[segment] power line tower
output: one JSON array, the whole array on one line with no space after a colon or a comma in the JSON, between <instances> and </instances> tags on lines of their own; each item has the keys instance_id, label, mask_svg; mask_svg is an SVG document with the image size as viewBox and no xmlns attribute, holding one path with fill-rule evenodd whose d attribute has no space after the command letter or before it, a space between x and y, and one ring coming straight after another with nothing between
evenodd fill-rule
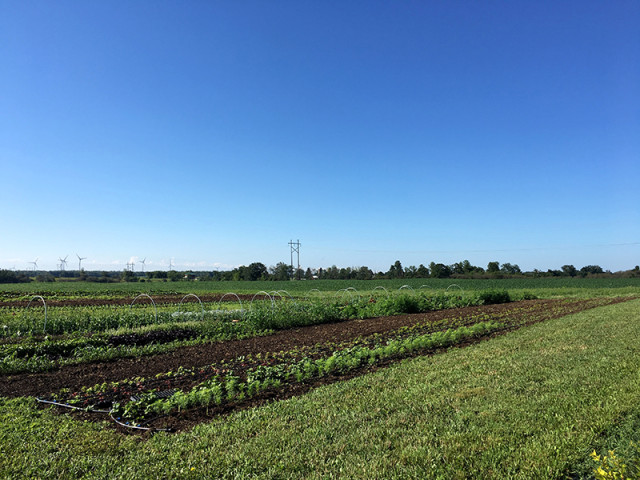
<instances>
[{"instance_id":1,"label":"power line tower","mask_svg":"<svg viewBox=\"0 0 640 480\"><path fill-rule=\"evenodd\" d=\"M290 241L289 243L291 251L291 267L293 270L293 256L295 252L297 255L297 269L295 270L294 271L297 276L298 281L299 279L300 263L299 259L300 245L301 245L298 238L297 242Z\"/></svg>"}]
</instances>

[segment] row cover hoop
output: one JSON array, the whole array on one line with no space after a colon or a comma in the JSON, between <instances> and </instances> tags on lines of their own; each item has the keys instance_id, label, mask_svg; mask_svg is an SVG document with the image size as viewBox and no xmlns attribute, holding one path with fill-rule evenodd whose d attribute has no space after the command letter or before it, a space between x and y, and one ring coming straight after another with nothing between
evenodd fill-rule
<instances>
[{"instance_id":1,"label":"row cover hoop","mask_svg":"<svg viewBox=\"0 0 640 480\"><path fill-rule=\"evenodd\" d=\"M196 294L191 293L186 295L181 299L181 300L179 304L179 308L178 312L180 312L180 308L183 302L186 298L191 296L196 298L200 304L202 316L201 319L204 320L205 310L204 312L204 307L201 300Z\"/></svg>"},{"instance_id":2,"label":"row cover hoop","mask_svg":"<svg viewBox=\"0 0 640 480\"><path fill-rule=\"evenodd\" d=\"M385 287L381 286L377 286L373 289L373 293L374 292L379 289L383 290L386 294L388 297L389 293L388 291Z\"/></svg>"},{"instance_id":3,"label":"row cover hoop","mask_svg":"<svg viewBox=\"0 0 640 480\"><path fill-rule=\"evenodd\" d=\"M337 297L339 296L341 300L343 298L345 294L348 294L351 300L353 294L351 293L355 291L355 294L358 298L360 301L361 297L361 296L357 290L353 287L347 287L347 288L339 290L336 294L335 296Z\"/></svg>"},{"instance_id":4,"label":"row cover hoop","mask_svg":"<svg viewBox=\"0 0 640 480\"><path fill-rule=\"evenodd\" d=\"M270 292L262 291L255 293L251 300L251 306L258 295L262 295L269 298L273 309L275 306L275 296L277 295L283 300L289 299L295 302L294 298L287 290L275 290ZM361 295L356 288L350 286L346 288L339 290L335 293L335 297L343 298L348 294L351 300L355 296L361 301ZM44 298L40 294L32 297L25 309L29 308L34 300L38 300L42 301L44 308L44 324L43 333L46 333L46 328L48 320L47 304ZM143 293L136 296L128 307L130 311L133 305L142 297L148 298L151 302L154 308L154 313L156 324L158 320L158 315L156 303L150 295ZM180 312L182 304L188 297L195 297L199 302L201 309L201 319L204 320L205 310L202 301L196 294L191 293L184 296L179 302L178 312ZM241 314L244 315L245 310L240 298L236 293L228 292L223 295L218 302L219 309L223 301L227 296L231 296L235 297L239 304ZM304 298L308 302L313 293L323 294L319 289L315 288L308 291ZM458 284L450 284L445 291L446 293L453 289L464 291ZM391 293L383 286L376 286L372 291L382 290L387 296ZM405 289L415 293L414 288L406 284L400 287L398 291ZM419 290L426 289L434 290L432 286L426 285L420 285Z\"/></svg>"},{"instance_id":5,"label":"row cover hoop","mask_svg":"<svg viewBox=\"0 0 640 480\"><path fill-rule=\"evenodd\" d=\"M227 296L234 296L237 300L240 306L241 317L242 316L244 316L244 310L242 306L242 302L238 295L232 292L228 292L230 293L225 293L220 299L218 303L219 310L220 308L221 310L221 304L223 299Z\"/></svg>"},{"instance_id":6,"label":"row cover hoop","mask_svg":"<svg viewBox=\"0 0 640 480\"><path fill-rule=\"evenodd\" d=\"M295 301L293 297L290 293L285 290L281 290L275 291L276 290L269 292L269 293L274 299L277 294L282 300L286 300L285 296L283 296L283 294L285 295L295 303Z\"/></svg>"},{"instance_id":7,"label":"row cover hoop","mask_svg":"<svg viewBox=\"0 0 640 480\"><path fill-rule=\"evenodd\" d=\"M268 293L265 291L259 291L253 296L251 300L250 307L251 308L253 304L253 302L256 297L257 296L261 294L264 296L268 297L271 303L272 310L274 307L274 300L272 296Z\"/></svg>"},{"instance_id":8,"label":"row cover hoop","mask_svg":"<svg viewBox=\"0 0 640 480\"><path fill-rule=\"evenodd\" d=\"M47 315L47 307L45 299L41 296L37 295L33 296L27 305L28 306L24 309L27 310L30 306L34 299L40 299L42 302L44 306L44 317L45 315L44 322L43 333L46 333Z\"/></svg>"},{"instance_id":9,"label":"row cover hoop","mask_svg":"<svg viewBox=\"0 0 640 480\"><path fill-rule=\"evenodd\" d=\"M295 300L294 298L288 291L284 290L279 290L278 293L283 293L287 296L293 301L295 302Z\"/></svg>"},{"instance_id":10,"label":"row cover hoop","mask_svg":"<svg viewBox=\"0 0 640 480\"><path fill-rule=\"evenodd\" d=\"M151 296L145 293L142 293L135 297L131 303L129 307L130 311L132 307L135 302L136 302L138 298L143 297L149 298L153 304L155 316L155 321L157 324L157 308L155 302Z\"/></svg>"},{"instance_id":11,"label":"row cover hoop","mask_svg":"<svg viewBox=\"0 0 640 480\"><path fill-rule=\"evenodd\" d=\"M306 302L310 300L310 296L312 292L314 292L321 293L319 289L315 288L310 290L309 290L305 296L304 298Z\"/></svg>"}]
</instances>

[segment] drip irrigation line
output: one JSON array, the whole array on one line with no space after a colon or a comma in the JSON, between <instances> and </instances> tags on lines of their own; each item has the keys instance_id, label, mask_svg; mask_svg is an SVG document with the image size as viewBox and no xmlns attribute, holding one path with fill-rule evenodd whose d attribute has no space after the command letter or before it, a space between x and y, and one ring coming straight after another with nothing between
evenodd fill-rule
<instances>
[{"instance_id":1,"label":"drip irrigation line","mask_svg":"<svg viewBox=\"0 0 640 480\"><path fill-rule=\"evenodd\" d=\"M111 413L111 410L102 410L90 408L84 408L71 405L67 403L46 400L36 397L36 400L41 403L49 404L71 409L78 410L90 413Z\"/></svg>"},{"instance_id":2,"label":"drip irrigation line","mask_svg":"<svg viewBox=\"0 0 640 480\"><path fill-rule=\"evenodd\" d=\"M113 416L113 410L101 410L89 408L83 408L60 402L47 400L36 397L36 401L40 403L53 405L75 410L77 410L92 413L103 413L108 414L115 423L123 427L147 431L154 431L171 432L174 430L170 428L165 429L161 428L146 427L142 426L160 417L155 418L136 425L128 423L124 423L120 421Z\"/></svg>"},{"instance_id":3,"label":"drip irrigation line","mask_svg":"<svg viewBox=\"0 0 640 480\"><path fill-rule=\"evenodd\" d=\"M135 425L121 422L113 416L112 412L109 412L109 415L114 422L119 425L123 427L141 430L148 431L155 431L170 432L174 431L171 428L161 429L162 428L144 427L139 424Z\"/></svg>"}]
</instances>

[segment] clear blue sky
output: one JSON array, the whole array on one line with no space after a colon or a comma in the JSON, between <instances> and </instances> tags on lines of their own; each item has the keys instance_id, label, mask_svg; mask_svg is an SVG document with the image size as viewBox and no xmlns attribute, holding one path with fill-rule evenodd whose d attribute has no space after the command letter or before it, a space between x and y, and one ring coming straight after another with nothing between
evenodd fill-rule
<instances>
[{"instance_id":1,"label":"clear blue sky","mask_svg":"<svg viewBox=\"0 0 640 480\"><path fill-rule=\"evenodd\" d=\"M439 2L323 1L0 1L0 268L27 269L36 257L40 269L55 269L60 256L69 255L69 267L77 268L76 252L86 258L83 268L122 270L128 261L146 259L146 270L167 269L171 258L176 269L223 269L256 261L271 265L290 259L288 241L300 239L302 267L362 266L384 271L397 259L405 266L465 260L484 267L490 261L517 263L524 270L597 264L614 272L640 263L640 1L443 1Z\"/></svg>"}]
</instances>

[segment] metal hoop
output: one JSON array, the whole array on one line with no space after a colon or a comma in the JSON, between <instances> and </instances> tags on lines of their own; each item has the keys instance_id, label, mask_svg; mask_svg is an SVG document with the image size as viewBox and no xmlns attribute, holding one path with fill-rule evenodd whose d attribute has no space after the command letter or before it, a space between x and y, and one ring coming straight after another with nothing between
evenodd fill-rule
<instances>
[{"instance_id":1,"label":"metal hoop","mask_svg":"<svg viewBox=\"0 0 640 480\"><path fill-rule=\"evenodd\" d=\"M252 297L250 305L250 309L252 308L253 302L256 296L262 294L269 298L269 301L270 299L272 310L274 307L274 301L270 294L265 291L259 291Z\"/></svg>"},{"instance_id":2,"label":"metal hoop","mask_svg":"<svg viewBox=\"0 0 640 480\"><path fill-rule=\"evenodd\" d=\"M244 310L242 306L242 303L238 295L232 292L228 292L230 293L225 293L220 299L218 303L219 310L221 310L221 304L223 299L227 296L235 296L235 297L239 303L240 307L241 316L244 316Z\"/></svg>"},{"instance_id":3,"label":"metal hoop","mask_svg":"<svg viewBox=\"0 0 640 480\"><path fill-rule=\"evenodd\" d=\"M45 319L44 323L43 334L46 333L47 315L47 307L45 299L41 296L37 295L33 296L27 305L25 309L25 310L29 308L33 300L38 299L42 300L44 307Z\"/></svg>"},{"instance_id":4,"label":"metal hoop","mask_svg":"<svg viewBox=\"0 0 640 480\"><path fill-rule=\"evenodd\" d=\"M304 296L305 301L310 301L310 295L312 292L316 292L321 293L319 289L314 288L314 289L309 290L305 296L305 298Z\"/></svg>"},{"instance_id":5,"label":"metal hoop","mask_svg":"<svg viewBox=\"0 0 640 480\"><path fill-rule=\"evenodd\" d=\"M142 293L135 297L131 303L129 309L130 311L132 307L135 302L136 302L138 298L142 297L146 297L150 299L153 305L155 314L155 321L157 324L157 308L155 303L152 297L146 293Z\"/></svg>"},{"instance_id":6,"label":"metal hoop","mask_svg":"<svg viewBox=\"0 0 640 480\"><path fill-rule=\"evenodd\" d=\"M201 319L204 320L204 308L201 299L195 294L191 293L186 295L180 300L178 312L180 312L180 308L184 300L188 297L192 296L196 298L199 302L201 307L202 315Z\"/></svg>"}]
</instances>

